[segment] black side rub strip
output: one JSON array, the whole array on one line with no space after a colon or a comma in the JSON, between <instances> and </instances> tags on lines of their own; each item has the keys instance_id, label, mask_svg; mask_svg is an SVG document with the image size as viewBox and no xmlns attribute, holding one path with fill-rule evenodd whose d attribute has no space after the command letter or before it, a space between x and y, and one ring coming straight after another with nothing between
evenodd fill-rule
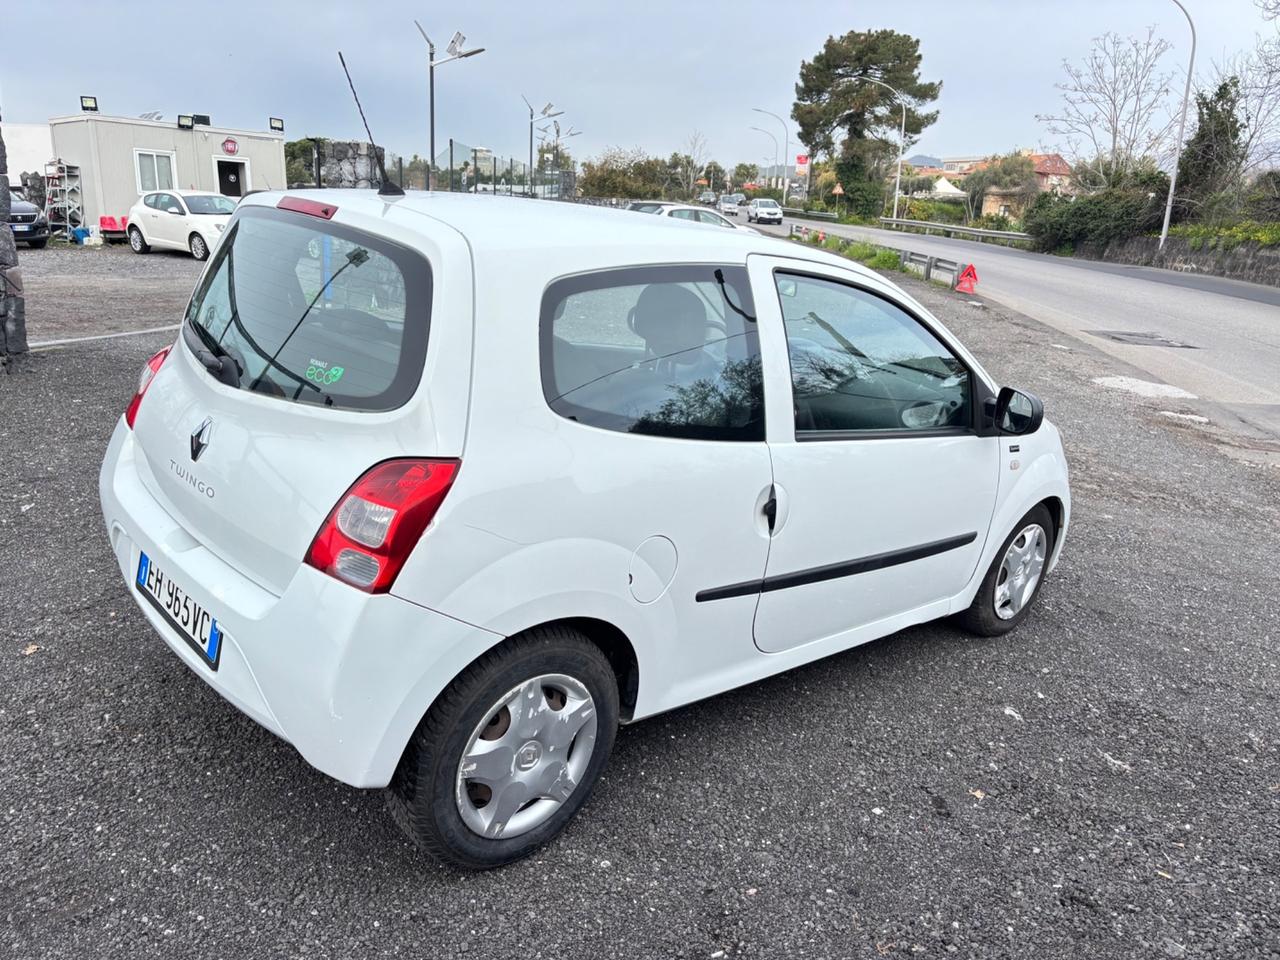
<instances>
[{"instance_id":1,"label":"black side rub strip","mask_svg":"<svg viewBox=\"0 0 1280 960\"><path fill-rule=\"evenodd\" d=\"M976 540L977 532L965 534L911 547L856 559L699 591L695 598L698 603L784 589L873 571L926 558L964 546Z\"/></svg>"}]
</instances>

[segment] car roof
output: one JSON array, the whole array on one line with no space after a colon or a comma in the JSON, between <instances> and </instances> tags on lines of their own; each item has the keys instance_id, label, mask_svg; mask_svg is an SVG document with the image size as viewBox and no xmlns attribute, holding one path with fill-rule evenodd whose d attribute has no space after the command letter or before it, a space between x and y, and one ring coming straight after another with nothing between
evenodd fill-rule
<instances>
[{"instance_id":1,"label":"car roof","mask_svg":"<svg viewBox=\"0 0 1280 960\"><path fill-rule=\"evenodd\" d=\"M560 201L475 194L408 191L403 198L383 198L371 190L326 189L290 191L265 191L242 199L240 208L259 206L274 207L283 196L302 198L337 206L340 220L344 210L364 218L387 218L392 208L443 223L463 236L474 252L552 247L563 255L582 250L584 261L590 261L601 248L635 248L638 262L646 262L640 251L665 250L678 246L684 257L743 258L752 253L829 262L862 273L870 272L853 261L809 247L801 249L792 241L744 230L691 230L686 223L666 217L634 215L634 211ZM397 224L405 225L404 217L396 217ZM628 249L620 259L631 256Z\"/></svg>"}]
</instances>

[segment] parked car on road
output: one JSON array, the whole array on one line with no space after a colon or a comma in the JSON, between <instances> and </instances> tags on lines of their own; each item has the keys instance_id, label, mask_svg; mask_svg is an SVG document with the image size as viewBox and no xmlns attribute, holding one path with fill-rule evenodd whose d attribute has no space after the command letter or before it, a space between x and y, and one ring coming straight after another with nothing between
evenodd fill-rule
<instances>
[{"instance_id":1,"label":"parked car on road","mask_svg":"<svg viewBox=\"0 0 1280 960\"><path fill-rule=\"evenodd\" d=\"M632 209L647 213L670 217L676 219L707 224L734 229L755 231L745 225L731 221L717 212L699 206L670 202L643 202L638 205L633 204Z\"/></svg>"},{"instance_id":2,"label":"parked car on road","mask_svg":"<svg viewBox=\"0 0 1280 960\"><path fill-rule=\"evenodd\" d=\"M770 198L755 198L750 201L747 208L747 222L770 223L782 224L783 219L783 211L780 205L774 200Z\"/></svg>"},{"instance_id":3,"label":"parked car on road","mask_svg":"<svg viewBox=\"0 0 1280 960\"><path fill-rule=\"evenodd\" d=\"M737 196L732 194L726 194L721 197L716 206L717 210L729 216L738 216L740 202Z\"/></svg>"},{"instance_id":4,"label":"parked car on road","mask_svg":"<svg viewBox=\"0 0 1280 960\"><path fill-rule=\"evenodd\" d=\"M216 245L236 207L236 199L212 192L171 190L149 192L141 195L129 212L127 234L134 253L145 254L154 247L189 251L196 260L205 260Z\"/></svg>"},{"instance_id":5,"label":"parked car on road","mask_svg":"<svg viewBox=\"0 0 1280 960\"><path fill-rule=\"evenodd\" d=\"M705 190L698 196L699 203L706 205L714 205L716 201L716 195L714 191L710 190Z\"/></svg>"},{"instance_id":6,"label":"parked car on road","mask_svg":"<svg viewBox=\"0 0 1280 960\"><path fill-rule=\"evenodd\" d=\"M38 207L25 199L25 194L20 187L11 187L9 226L17 243L24 243L32 249L41 249L47 245L50 234L48 222L45 213Z\"/></svg>"},{"instance_id":7,"label":"parked car on road","mask_svg":"<svg viewBox=\"0 0 1280 960\"><path fill-rule=\"evenodd\" d=\"M492 867L528 855L555 836L588 798L607 761L619 724L637 721L942 616L989 637L1021 624L1061 553L1071 505L1060 436L1033 395L999 385L929 312L881 275L821 250L743 231L687 229L663 217L627 217L588 207L430 193L390 200L363 190L257 194L242 201L190 300L177 341L148 360L111 438L100 473L100 497L111 549L140 611L174 654L230 703L287 741L318 770L358 788L388 787L397 821L423 849L461 868ZM140 657L136 637L113 637ZM210 730L238 729L210 717Z\"/></svg>"}]
</instances>

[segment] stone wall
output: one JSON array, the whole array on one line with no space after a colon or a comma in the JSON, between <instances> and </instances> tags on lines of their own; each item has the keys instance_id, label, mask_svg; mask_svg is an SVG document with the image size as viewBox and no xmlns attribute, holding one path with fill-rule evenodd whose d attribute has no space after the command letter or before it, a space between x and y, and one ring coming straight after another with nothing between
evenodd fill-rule
<instances>
[{"instance_id":1,"label":"stone wall","mask_svg":"<svg viewBox=\"0 0 1280 960\"><path fill-rule=\"evenodd\" d=\"M380 176L372 145L366 142L326 141L321 149L321 181L326 188L375 188L380 185ZM388 170L388 177L393 175Z\"/></svg>"},{"instance_id":2,"label":"stone wall","mask_svg":"<svg viewBox=\"0 0 1280 960\"><path fill-rule=\"evenodd\" d=\"M1162 252L1159 248L1159 237L1142 236L1106 244L1081 244L1076 256L1119 263L1154 266L1185 272L1208 274L1280 287L1280 246L1263 247L1255 243L1241 243L1228 250L1217 247L1209 249L1207 243L1195 250L1186 238L1170 236Z\"/></svg>"}]
</instances>

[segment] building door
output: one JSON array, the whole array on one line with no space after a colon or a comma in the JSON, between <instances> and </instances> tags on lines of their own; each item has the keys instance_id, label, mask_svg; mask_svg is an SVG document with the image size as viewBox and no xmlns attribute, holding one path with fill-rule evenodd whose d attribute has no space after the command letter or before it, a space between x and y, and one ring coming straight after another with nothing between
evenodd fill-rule
<instances>
[{"instance_id":1,"label":"building door","mask_svg":"<svg viewBox=\"0 0 1280 960\"><path fill-rule=\"evenodd\" d=\"M243 196L245 191L245 165L242 161L224 160L217 160L218 191L226 196L237 197Z\"/></svg>"}]
</instances>

